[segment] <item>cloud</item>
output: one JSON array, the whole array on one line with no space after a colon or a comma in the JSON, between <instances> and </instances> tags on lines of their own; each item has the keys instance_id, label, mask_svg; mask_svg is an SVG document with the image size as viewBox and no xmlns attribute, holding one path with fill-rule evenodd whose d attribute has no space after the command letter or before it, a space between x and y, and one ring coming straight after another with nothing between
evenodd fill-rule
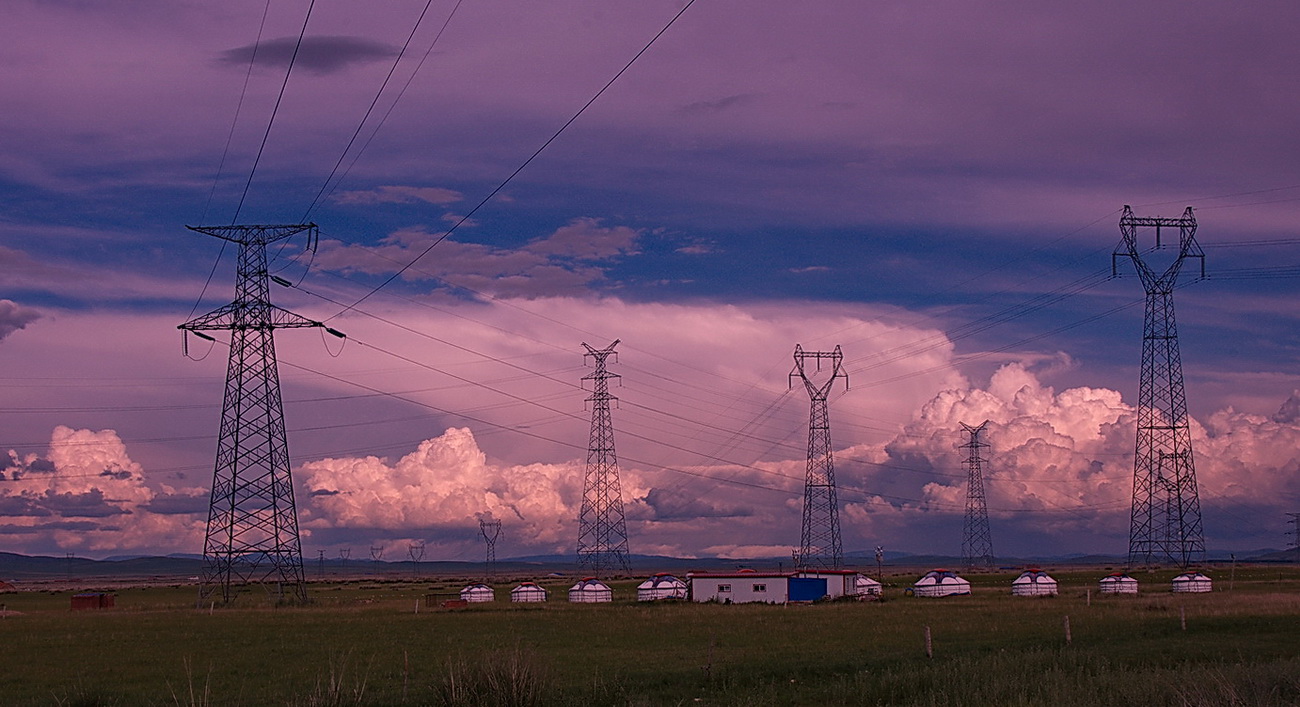
<instances>
[{"instance_id":1,"label":"cloud","mask_svg":"<svg viewBox=\"0 0 1300 707\"><path fill-rule=\"evenodd\" d=\"M1 532L20 537L26 548L56 546L63 549L84 551L134 549L174 552L178 542L202 543L203 508L190 511L188 516L157 514L149 509L159 495L146 484L142 467L129 458L124 445L113 430L96 431L58 426L53 430L47 454L43 457L31 454L22 456L13 451L7 452L9 477L0 483L0 511L9 521ZM177 490L165 487L164 498Z\"/></svg>"},{"instance_id":2,"label":"cloud","mask_svg":"<svg viewBox=\"0 0 1300 707\"><path fill-rule=\"evenodd\" d=\"M1065 543L1082 552L1123 552L1127 537L1132 488L1135 413L1117 391L1082 387L1055 392L1022 363L1010 363L997 370L986 387L943 390L926 404L898 437L883 446L886 461L867 487L898 465L924 472L905 493L920 491L921 506L930 513L958 518L964 513L965 487L964 455L957 447L968 440L959 423L975 425L986 420L985 487L994 529L995 551L999 540L1016 552L1034 552L1034 548ZM1193 446L1201 504L1207 515L1254 503L1281 518L1300 491L1300 424L1286 419L1293 397L1273 419L1223 409L1202 423L1192 420ZM1211 547L1250 542L1270 546L1268 522L1215 526L1207 523L1205 533ZM1109 536L1110 547L1097 546L1104 536Z\"/></svg>"},{"instance_id":3,"label":"cloud","mask_svg":"<svg viewBox=\"0 0 1300 707\"><path fill-rule=\"evenodd\" d=\"M246 67L251 59L260 67L287 67L292 58L296 67L318 75L338 73L354 65L365 64L396 56L397 50L389 45L361 37L331 35L327 36L306 36L302 38L300 47L297 37L282 37L223 51L218 56L218 63L234 67Z\"/></svg>"},{"instance_id":4,"label":"cloud","mask_svg":"<svg viewBox=\"0 0 1300 707\"><path fill-rule=\"evenodd\" d=\"M505 248L446 239L439 244L437 252L403 273L407 279L435 279L451 286L500 297L537 297L581 294L603 281L606 267L621 258L636 254L636 244L644 231L624 226L605 226L599 218L576 218L548 235L534 239L517 248ZM346 244L336 240L322 240L315 262L319 267L347 272L378 274L394 272L424 251L440 236L421 228L407 228L390 233L376 246Z\"/></svg>"},{"instance_id":5,"label":"cloud","mask_svg":"<svg viewBox=\"0 0 1300 707\"><path fill-rule=\"evenodd\" d=\"M386 203L404 204L422 202L439 205L455 203L463 199L463 194L454 190L436 187L394 186L379 186L369 190L339 192L333 196L333 201L342 204L367 205Z\"/></svg>"},{"instance_id":6,"label":"cloud","mask_svg":"<svg viewBox=\"0 0 1300 707\"><path fill-rule=\"evenodd\" d=\"M477 527L477 520L485 514L505 520L511 536L529 544L562 549L576 536L573 524L581 498L582 468L574 463L506 465L489 463L468 428L449 428L443 435L421 442L417 449L391 464L377 457L320 459L302 464L299 476L311 499L304 516L304 526L313 530L328 528L378 529L394 531Z\"/></svg>"},{"instance_id":7,"label":"cloud","mask_svg":"<svg viewBox=\"0 0 1300 707\"><path fill-rule=\"evenodd\" d=\"M747 106L756 102L760 96L754 94L735 94L716 99L696 101L682 106L677 109L678 113L685 116L719 113L733 108Z\"/></svg>"},{"instance_id":8,"label":"cloud","mask_svg":"<svg viewBox=\"0 0 1300 707\"><path fill-rule=\"evenodd\" d=\"M36 310L22 306L8 299L0 299L0 340L21 329L40 318L41 314Z\"/></svg>"}]
</instances>

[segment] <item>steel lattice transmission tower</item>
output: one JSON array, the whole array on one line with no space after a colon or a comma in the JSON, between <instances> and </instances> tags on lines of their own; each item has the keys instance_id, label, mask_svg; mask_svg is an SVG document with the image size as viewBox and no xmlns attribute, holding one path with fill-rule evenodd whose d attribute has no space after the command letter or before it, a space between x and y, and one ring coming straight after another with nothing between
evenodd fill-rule
<instances>
[{"instance_id":1,"label":"steel lattice transmission tower","mask_svg":"<svg viewBox=\"0 0 1300 707\"><path fill-rule=\"evenodd\" d=\"M1178 218L1137 217L1126 204L1119 223L1123 239L1112 258L1112 274L1117 273L1117 259L1124 257L1131 259L1146 291L1141 377L1138 400L1133 492L1128 560L1129 566L1152 566L1166 561L1182 567L1204 561L1206 556L1182 370L1174 312L1173 293L1180 270L1187 259L1200 259L1202 278L1205 273L1204 253L1195 239L1196 223L1191 206ZM1179 229L1178 253L1162 274L1157 272L1142 258L1138 242L1139 228L1155 229L1155 248L1162 248L1162 229Z\"/></svg>"},{"instance_id":2,"label":"steel lattice transmission tower","mask_svg":"<svg viewBox=\"0 0 1300 707\"><path fill-rule=\"evenodd\" d=\"M1290 518L1288 524L1292 525L1293 529L1288 533L1292 539L1289 548L1295 553L1297 561L1300 561L1300 513L1291 513L1287 514Z\"/></svg>"},{"instance_id":3,"label":"steel lattice transmission tower","mask_svg":"<svg viewBox=\"0 0 1300 707\"><path fill-rule=\"evenodd\" d=\"M961 422L962 427L969 435L969 441L959 447L968 451L965 462L968 474L968 481L962 544L962 556L964 567L968 569L979 567L993 568L994 564L989 520L983 480L983 463L987 461L981 457L981 450L990 446L979 439L987 424L987 420L975 427Z\"/></svg>"},{"instance_id":4,"label":"steel lattice transmission tower","mask_svg":"<svg viewBox=\"0 0 1300 707\"><path fill-rule=\"evenodd\" d=\"M592 382L592 393L586 400L592 404L592 417L580 515L577 553L580 566L597 576L606 570L617 568L630 572L627 531L614 443L610 402L617 399L608 393L608 380L620 376L608 372L606 366L620 340L616 340L606 348L597 350L584 342L585 356L594 359L595 371L581 380Z\"/></svg>"},{"instance_id":5,"label":"steel lattice transmission tower","mask_svg":"<svg viewBox=\"0 0 1300 707\"><path fill-rule=\"evenodd\" d=\"M806 351L796 344L794 355L795 366L787 378L791 387L796 376L802 380L811 400L806 474L801 541L795 564L800 568L841 569L843 561L837 497L832 454L827 396L836 379L842 378L848 390L848 376L842 369L843 354L838 344L832 352ZM823 360L830 362L830 375L817 382L810 378L804 363L810 359L816 362L816 370L820 373Z\"/></svg>"},{"instance_id":6,"label":"steel lattice transmission tower","mask_svg":"<svg viewBox=\"0 0 1300 707\"><path fill-rule=\"evenodd\" d=\"M480 532L484 538L486 543L485 576L485 581L490 583L495 578L496 550L496 543L500 535L502 524L501 520L493 520L479 519Z\"/></svg>"},{"instance_id":7,"label":"steel lattice transmission tower","mask_svg":"<svg viewBox=\"0 0 1300 707\"><path fill-rule=\"evenodd\" d=\"M177 327L212 341L205 331L230 331L231 342L205 543L199 602L219 594L222 603L232 602L237 586L252 583L273 584L280 599L306 601L306 590L273 334L274 329L325 327L319 323L270 304L266 246L306 231L309 248L314 248L318 232L315 224L290 225L238 225L188 228L239 245L237 276L234 301Z\"/></svg>"}]
</instances>

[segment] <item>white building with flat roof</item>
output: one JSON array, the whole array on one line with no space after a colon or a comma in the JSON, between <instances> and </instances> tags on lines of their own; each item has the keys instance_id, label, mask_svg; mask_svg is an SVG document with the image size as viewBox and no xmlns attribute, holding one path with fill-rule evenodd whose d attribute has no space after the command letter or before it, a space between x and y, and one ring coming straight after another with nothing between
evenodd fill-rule
<instances>
[{"instance_id":1,"label":"white building with flat roof","mask_svg":"<svg viewBox=\"0 0 1300 707\"><path fill-rule=\"evenodd\" d=\"M690 586L690 598L697 602L744 603L774 603L803 602L857 595L859 573L853 570L777 571L740 570L733 572L693 572L686 575Z\"/></svg>"}]
</instances>

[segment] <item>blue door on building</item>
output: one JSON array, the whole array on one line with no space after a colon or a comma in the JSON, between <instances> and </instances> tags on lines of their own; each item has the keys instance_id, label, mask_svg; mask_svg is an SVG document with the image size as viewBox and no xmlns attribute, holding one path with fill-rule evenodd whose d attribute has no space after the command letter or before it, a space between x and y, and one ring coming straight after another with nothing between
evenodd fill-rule
<instances>
[{"instance_id":1,"label":"blue door on building","mask_svg":"<svg viewBox=\"0 0 1300 707\"><path fill-rule=\"evenodd\" d=\"M816 601L828 595L826 578L804 578L794 577L789 579L789 601Z\"/></svg>"}]
</instances>

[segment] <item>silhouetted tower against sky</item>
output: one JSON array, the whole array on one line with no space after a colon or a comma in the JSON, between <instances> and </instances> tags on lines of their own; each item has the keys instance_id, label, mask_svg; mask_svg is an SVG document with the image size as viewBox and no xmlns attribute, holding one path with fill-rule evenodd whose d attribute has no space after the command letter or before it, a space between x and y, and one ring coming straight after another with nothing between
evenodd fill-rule
<instances>
[{"instance_id":1,"label":"silhouetted tower against sky","mask_svg":"<svg viewBox=\"0 0 1300 707\"><path fill-rule=\"evenodd\" d=\"M479 519L479 525L481 534L485 540L486 544L485 575L485 581L490 583L495 578L496 550L496 543L500 535L502 524L500 520L493 520Z\"/></svg>"},{"instance_id":2,"label":"silhouetted tower against sky","mask_svg":"<svg viewBox=\"0 0 1300 707\"><path fill-rule=\"evenodd\" d=\"M1287 515L1291 518L1288 522L1292 527L1290 533L1291 539L1290 548L1294 554L1294 560L1300 561L1300 513L1291 513Z\"/></svg>"},{"instance_id":3,"label":"silhouetted tower against sky","mask_svg":"<svg viewBox=\"0 0 1300 707\"><path fill-rule=\"evenodd\" d=\"M837 569L842 568L843 560L827 400L828 393L836 379L843 377L847 391L848 378L842 369L842 352L838 344L832 352L806 351L797 344L794 353L795 367L789 375L789 384L797 376L802 380L811 400L807 463L801 541L796 561L798 568L825 569ZM810 376L805 364L810 359L816 362L816 372L821 372L823 360L830 362L830 375Z\"/></svg>"},{"instance_id":4,"label":"silhouetted tower against sky","mask_svg":"<svg viewBox=\"0 0 1300 707\"><path fill-rule=\"evenodd\" d=\"M1119 257L1131 258L1146 291L1142 362L1139 394L1128 566L1150 566L1167 562L1183 567L1205 560L1205 548L1173 301L1173 293L1180 270L1187 259L1199 259L1204 277L1204 254L1195 239L1196 221L1189 206L1180 218L1136 217L1126 204L1119 224L1124 239L1111 258L1114 275ZM1158 273L1142 257L1137 238L1139 228L1155 229L1155 249L1163 248L1162 229L1179 229L1178 252L1163 273Z\"/></svg>"},{"instance_id":5,"label":"silhouetted tower against sky","mask_svg":"<svg viewBox=\"0 0 1300 707\"><path fill-rule=\"evenodd\" d=\"M969 434L970 440L959 448L968 450L965 462L968 473L968 482L962 544L962 557L965 568L970 569L979 567L990 568L994 567L990 528L983 479L983 464L986 460L981 457L981 450L990 446L979 439L987 424L987 420L974 427L961 422L962 428Z\"/></svg>"},{"instance_id":6,"label":"silhouetted tower against sky","mask_svg":"<svg viewBox=\"0 0 1300 707\"><path fill-rule=\"evenodd\" d=\"M319 323L270 304L266 246L306 231L312 248L317 238L315 225L239 225L189 228L239 245L235 301L177 327L210 340L205 331L230 331L230 349L208 521L204 545L200 601L219 595L222 603L231 601L238 585L253 583L273 584L280 599L306 600L304 575L273 334L274 329L324 327Z\"/></svg>"},{"instance_id":7,"label":"silhouetted tower against sky","mask_svg":"<svg viewBox=\"0 0 1300 707\"><path fill-rule=\"evenodd\" d=\"M581 380L592 382L592 393L586 400L592 404L592 415L582 503L580 511L577 550L579 565L597 576L610 569L630 570L628 542L617 460L615 452L610 402L616 399L608 393L608 380L620 376L608 373L606 364L620 340L616 340L604 349L598 350L583 342L586 354L594 360L595 371Z\"/></svg>"}]
</instances>

